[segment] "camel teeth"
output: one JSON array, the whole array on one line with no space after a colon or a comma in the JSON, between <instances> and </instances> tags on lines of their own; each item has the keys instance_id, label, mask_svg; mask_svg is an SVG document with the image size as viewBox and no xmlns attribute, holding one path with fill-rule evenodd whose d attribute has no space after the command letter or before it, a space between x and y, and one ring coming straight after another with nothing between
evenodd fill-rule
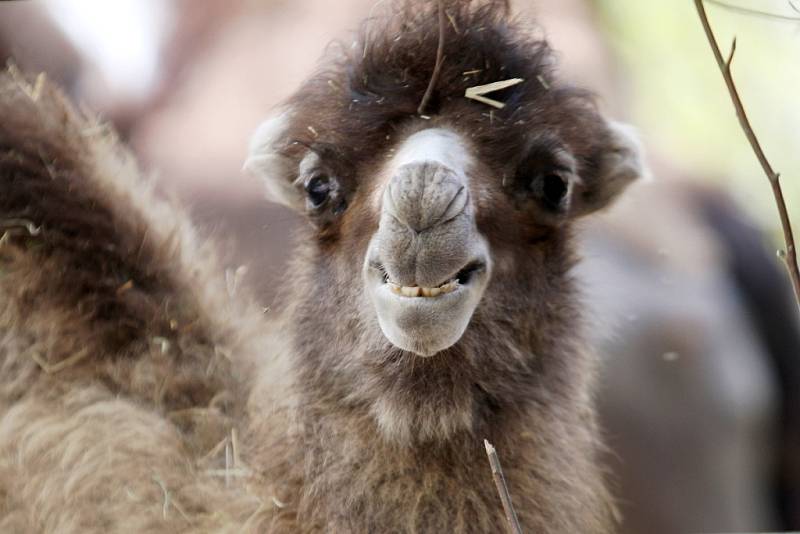
<instances>
[{"instance_id":1,"label":"camel teeth","mask_svg":"<svg viewBox=\"0 0 800 534\"><path fill-rule=\"evenodd\" d=\"M452 280L447 283L439 287L440 292L444 294L445 293L449 293L453 291L457 288L459 284L457 280Z\"/></svg>"},{"instance_id":2,"label":"camel teeth","mask_svg":"<svg viewBox=\"0 0 800 534\"><path fill-rule=\"evenodd\" d=\"M416 297L420 295L420 289L418 286L410 287L405 286L401 287L401 292L404 296L411 297Z\"/></svg>"},{"instance_id":3,"label":"camel teeth","mask_svg":"<svg viewBox=\"0 0 800 534\"><path fill-rule=\"evenodd\" d=\"M403 286L390 282L386 282L390 290L395 294L407 297L420 297L431 298L446 294L455 290L459 285L457 280L450 280L450 281L437 287Z\"/></svg>"}]
</instances>

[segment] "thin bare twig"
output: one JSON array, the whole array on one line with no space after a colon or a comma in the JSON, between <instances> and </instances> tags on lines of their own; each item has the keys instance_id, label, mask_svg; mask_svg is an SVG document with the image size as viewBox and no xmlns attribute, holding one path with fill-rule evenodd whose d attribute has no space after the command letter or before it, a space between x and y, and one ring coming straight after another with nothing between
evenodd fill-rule
<instances>
[{"instance_id":1,"label":"thin bare twig","mask_svg":"<svg viewBox=\"0 0 800 534\"><path fill-rule=\"evenodd\" d=\"M768 12L728 3L721 0L705 0L705 2L715 5L728 10L744 14L779 20L786 21L800 22L800 17ZM790 0L789 4L794 10L794 6Z\"/></svg>"},{"instance_id":2,"label":"thin bare twig","mask_svg":"<svg viewBox=\"0 0 800 534\"><path fill-rule=\"evenodd\" d=\"M731 66L734 56L736 43L734 39L728 59L724 59L710 25L702 0L694 0L703 28L725 82L732 101L740 124L761 166L769 181L777 207L784 236L786 250L780 254L784 261L790 276L797 304L800 308L800 272L798 268L797 257L793 233L780 182L780 175L775 172L767 159L750 123L734 82L731 72Z\"/></svg>"},{"instance_id":3,"label":"thin bare twig","mask_svg":"<svg viewBox=\"0 0 800 534\"><path fill-rule=\"evenodd\" d=\"M508 525L508 529L511 534L522 534L522 530L511 500L511 498L498 456L494 447L484 438L484 444L491 468L492 473L495 484L502 503Z\"/></svg>"},{"instance_id":4,"label":"thin bare twig","mask_svg":"<svg viewBox=\"0 0 800 534\"><path fill-rule=\"evenodd\" d=\"M437 83L439 78L444 58L444 45L447 20L447 16L445 12L443 0L438 0L439 34L439 38L434 69L430 81L421 101L417 111L418 115L423 115Z\"/></svg>"}]
</instances>

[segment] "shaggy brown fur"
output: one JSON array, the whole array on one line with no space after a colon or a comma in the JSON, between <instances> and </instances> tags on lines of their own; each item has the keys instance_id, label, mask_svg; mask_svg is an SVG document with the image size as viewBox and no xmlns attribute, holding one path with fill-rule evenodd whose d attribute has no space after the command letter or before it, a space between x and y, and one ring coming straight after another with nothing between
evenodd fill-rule
<instances>
[{"instance_id":1,"label":"shaggy brown fur","mask_svg":"<svg viewBox=\"0 0 800 534\"><path fill-rule=\"evenodd\" d=\"M499 449L522 522L530 532L607 532L612 530L612 506L595 458L598 449L590 393L594 364L580 342L580 316L569 270L573 263L570 222L575 216L602 207L619 191L616 184L603 181L603 158L614 149L607 127L584 92L561 84L551 72L553 61L548 46L519 24L510 22L503 2L447 2L449 22L444 51L446 60L428 108L431 119L414 116L435 62L438 32L435 4L403 3L386 27L373 19L349 50L332 50L322 69L287 102L288 133L281 151L295 170L308 149L320 155L322 167L339 182L342 191L328 213L309 212L314 225L300 238L300 256L291 269L291 287L286 298L300 401L297 412L306 454L303 470L287 481L285 497L296 504L290 513L344 531L448 531L485 532L500 529L503 514L487 471L481 438L492 440ZM369 200L378 180L376 172L393 146L415 131L437 125L453 129L471 141L479 162L471 177L479 231L488 239L495 267L489 287L459 343L429 359L420 358L391 346L379 330L358 276L369 240L377 229L378 214ZM569 212L555 217L527 201L521 189L532 160L541 162L563 147L576 157L582 182ZM507 104L499 111L463 98L466 87L517 77L527 81L494 97Z\"/></svg>"},{"instance_id":2,"label":"shaggy brown fur","mask_svg":"<svg viewBox=\"0 0 800 534\"><path fill-rule=\"evenodd\" d=\"M283 532L501 532L504 520L481 444L486 437L498 447L521 522L529 533L603 533L612 531L612 507L596 458L598 447L590 393L593 363L580 344L578 312L571 280L570 216L603 206L616 191L600 181L604 153L611 149L606 125L583 94L560 86L550 72L551 57L546 45L507 20L503 2L447 2L450 21L445 66L429 107L430 121L413 116L433 67L438 23L429 6L406 7L384 27L373 21L352 52L325 61L329 68L312 78L289 103L294 111L285 155L300 158L301 147L311 147L340 172L346 191L347 205L302 235L283 301L284 312L269 334L251 308L228 297L212 253L198 244L182 213L154 197L126 154L102 127L71 109L55 89L6 73L0 79L0 313L0 479L2 530L60 532L269 530ZM489 193L477 208L479 229L490 242L495 267L492 281L462 340L428 360L395 349L382 335L365 301L357 275L378 216L365 200L373 170L397 137L431 124L445 124L469 135L482 161L476 180ZM528 154L557 145L575 153L584 184L572 212L555 221L520 201L513 180ZM509 105L499 112L462 98L464 87L519 76L527 83L496 96ZM241 439L235 455L227 439L238 425ZM390 430L378 424L377 414L392 422Z\"/></svg>"},{"instance_id":3,"label":"shaggy brown fur","mask_svg":"<svg viewBox=\"0 0 800 534\"><path fill-rule=\"evenodd\" d=\"M238 503L235 491L226 496L211 470L221 467L218 456L200 463L200 458L229 435L239 415L237 396L241 389L231 367L231 355L253 351L248 314L230 301L209 252L197 243L183 213L153 196L131 159L105 127L73 110L55 88L24 79L12 69L0 75L0 346L0 529L4 532L153 532L229 525L229 511L252 512L259 505L252 496Z\"/></svg>"}]
</instances>

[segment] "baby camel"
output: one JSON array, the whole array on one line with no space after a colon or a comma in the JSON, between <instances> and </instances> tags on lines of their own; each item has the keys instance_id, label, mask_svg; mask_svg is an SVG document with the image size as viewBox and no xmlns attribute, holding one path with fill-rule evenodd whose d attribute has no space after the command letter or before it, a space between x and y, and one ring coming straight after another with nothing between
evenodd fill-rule
<instances>
[{"instance_id":1,"label":"baby camel","mask_svg":"<svg viewBox=\"0 0 800 534\"><path fill-rule=\"evenodd\" d=\"M351 48L331 49L319 69L255 134L246 166L265 180L269 198L304 213L309 222L300 234L276 317L268 323L250 306L226 291L211 251L198 244L184 215L152 195L125 153L102 127L73 111L54 88L7 71L0 80L0 316L0 528L17 531L490 532L504 529L504 518L483 451L484 437L498 447L520 522L529 533L606 533L614 530L613 508L597 458L600 450L591 398L594 360L581 343L580 305L569 271L576 260L570 243L575 220L610 203L642 170L638 147L626 129L601 117L588 94L558 81L548 45L509 15L505 1L447 1L442 2L399 1L386 17L369 21ZM464 96L468 88L511 79L522 80L481 102ZM440 44L440 67L431 80ZM430 84L430 99L417 112Z\"/></svg>"}]
</instances>

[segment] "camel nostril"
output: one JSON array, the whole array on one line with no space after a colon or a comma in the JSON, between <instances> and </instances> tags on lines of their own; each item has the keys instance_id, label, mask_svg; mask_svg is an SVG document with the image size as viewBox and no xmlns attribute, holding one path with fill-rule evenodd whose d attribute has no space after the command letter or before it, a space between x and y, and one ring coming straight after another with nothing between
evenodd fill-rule
<instances>
[{"instance_id":1,"label":"camel nostril","mask_svg":"<svg viewBox=\"0 0 800 534\"><path fill-rule=\"evenodd\" d=\"M401 166L386 187L383 197L383 211L390 216L418 233L423 232L454 219L466 209L469 202L469 196L464 176L441 164L434 162L414 163Z\"/></svg>"},{"instance_id":2,"label":"camel nostril","mask_svg":"<svg viewBox=\"0 0 800 534\"><path fill-rule=\"evenodd\" d=\"M469 194L467 189L465 186L461 186L452 198L437 222L441 224L448 222L456 217L464 211L469 201Z\"/></svg>"}]
</instances>

